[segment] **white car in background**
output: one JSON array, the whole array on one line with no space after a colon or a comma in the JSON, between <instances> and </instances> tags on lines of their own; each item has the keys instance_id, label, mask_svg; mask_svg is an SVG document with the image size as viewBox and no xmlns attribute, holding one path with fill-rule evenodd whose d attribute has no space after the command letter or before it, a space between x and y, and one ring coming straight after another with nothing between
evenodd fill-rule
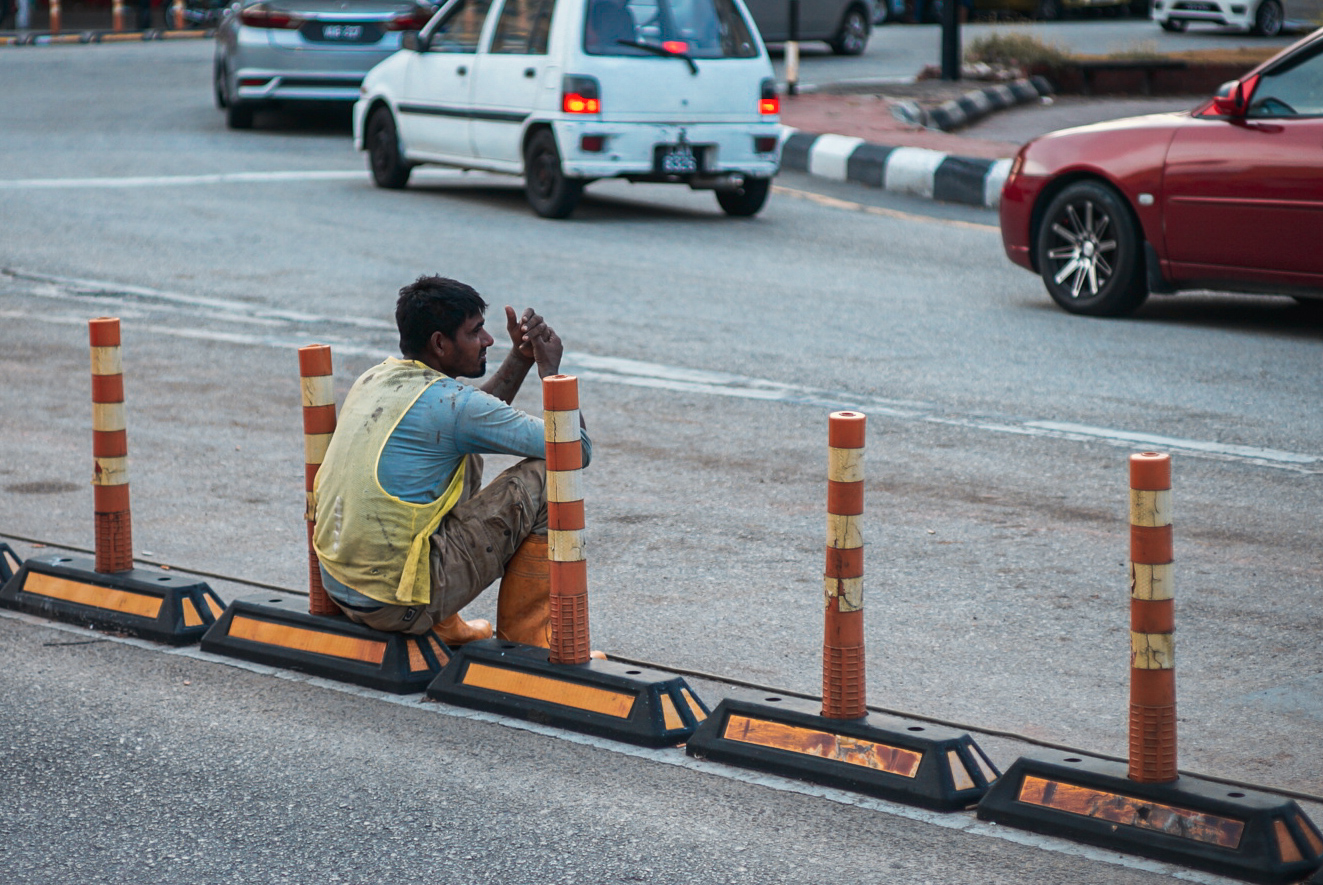
<instances>
[{"instance_id":1,"label":"white car in background","mask_svg":"<svg viewBox=\"0 0 1323 885\"><path fill-rule=\"evenodd\" d=\"M604 178L681 183L695 189L711 189L727 214L749 217L762 208L779 165L779 101L768 54L741 0L450 0L418 35L405 35L404 49L374 68L366 77L354 113L355 146L367 152L374 181L383 188L404 188L415 165L431 163L524 176L529 203L540 216L562 218L574 211L586 183Z\"/></svg>"},{"instance_id":2,"label":"white car in background","mask_svg":"<svg viewBox=\"0 0 1323 885\"><path fill-rule=\"evenodd\" d=\"M1184 32L1190 24L1203 23L1230 27L1259 36L1277 37L1289 26L1316 27L1319 20L1323 20L1323 0L1153 0L1152 17L1166 32Z\"/></svg>"}]
</instances>

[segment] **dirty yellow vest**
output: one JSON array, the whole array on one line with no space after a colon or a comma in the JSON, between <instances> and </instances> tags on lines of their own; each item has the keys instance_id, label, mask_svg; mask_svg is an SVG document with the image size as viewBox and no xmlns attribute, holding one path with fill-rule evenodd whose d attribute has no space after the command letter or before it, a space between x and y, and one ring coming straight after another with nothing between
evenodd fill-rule
<instances>
[{"instance_id":1,"label":"dirty yellow vest","mask_svg":"<svg viewBox=\"0 0 1323 885\"><path fill-rule=\"evenodd\" d=\"M348 393L315 483L314 496L316 519L314 546L322 566L338 581L366 596L386 604L407 605L428 604L431 594L430 539L445 514L459 501L465 480L463 459L439 499L423 504L410 503L385 492L378 479L378 464L385 445L403 416L425 391L447 376L416 361L387 360L362 375Z\"/></svg>"}]
</instances>

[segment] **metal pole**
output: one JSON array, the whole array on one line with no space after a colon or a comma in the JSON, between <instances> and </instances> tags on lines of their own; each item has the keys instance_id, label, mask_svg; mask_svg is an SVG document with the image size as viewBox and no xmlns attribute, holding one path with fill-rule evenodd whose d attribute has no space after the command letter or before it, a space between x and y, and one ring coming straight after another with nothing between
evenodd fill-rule
<instances>
[{"instance_id":1,"label":"metal pole","mask_svg":"<svg viewBox=\"0 0 1323 885\"><path fill-rule=\"evenodd\" d=\"M942 0L941 22L942 26L942 44L941 57L942 79L948 81L959 81L961 77L961 43L959 25L958 5L961 0Z\"/></svg>"},{"instance_id":2,"label":"metal pole","mask_svg":"<svg viewBox=\"0 0 1323 885\"><path fill-rule=\"evenodd\" d=\"M789 0L789 39L785 49L787 85L787 95L798 95L799 67L799 0Z\"/></svg>"}]
</instances>

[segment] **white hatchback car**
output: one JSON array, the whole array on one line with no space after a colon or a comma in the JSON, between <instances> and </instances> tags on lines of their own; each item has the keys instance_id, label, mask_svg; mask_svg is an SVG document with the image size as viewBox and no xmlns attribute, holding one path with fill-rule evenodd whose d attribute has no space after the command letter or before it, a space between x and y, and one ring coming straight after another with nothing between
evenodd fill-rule
<instances>
[{"instance_id":1,"label":"white hatchback car","mask_svg":"<svg viewBox=\"0 0 1323 885\"><path fill-rule=\"evenodd\" d=\"M616 176L633 181L684 183L695 189L711 189L727 214L750 217L763 207L780 160L779 101L767 52L741 0L449 0L417 35L406 33L402 50L369 71L354 109L355 147L367 151L373 179L380 187L404 188L414 165L431 163L524 176L529 203L540 216L562 218L572 213L587 182Z\"/></svg>"}]
</instances>

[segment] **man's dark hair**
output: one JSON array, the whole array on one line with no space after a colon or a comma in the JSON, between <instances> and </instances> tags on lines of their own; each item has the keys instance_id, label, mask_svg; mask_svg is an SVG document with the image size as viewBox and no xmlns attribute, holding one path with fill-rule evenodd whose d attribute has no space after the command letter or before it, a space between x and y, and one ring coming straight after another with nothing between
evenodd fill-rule
<instances>
[{"instance_id":1,"label":"man's dark hair","mask_svg":"<svg viewBox=\"0 0 1323 885\"><path fill-rule=\"evenodd\" d=\"M408 358L415 358L424 354L432 334L438 330L451 340L464 321L475 315L484 314L488 305L472 287L455 280L435 275L425 275L400 290L396 310L396 319L400 337L400 348L402 355Z\"/></svg>"}]
</instances>

